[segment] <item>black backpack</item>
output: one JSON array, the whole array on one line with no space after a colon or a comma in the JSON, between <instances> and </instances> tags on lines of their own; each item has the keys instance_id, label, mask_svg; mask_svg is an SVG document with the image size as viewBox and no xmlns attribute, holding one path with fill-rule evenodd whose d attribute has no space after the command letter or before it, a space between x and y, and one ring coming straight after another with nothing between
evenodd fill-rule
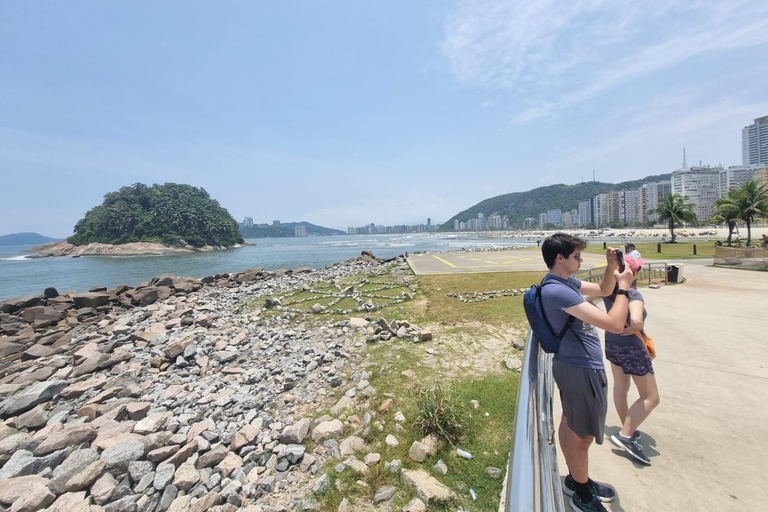
<instances>
[{"instance_id":1,"label":"black backpack","mask_svg":"<svg viewBox=\"0 0 768 512\"><path fill-rule=\"evenodd\" d=\"M539 285L533 285L530 290L525 292L523 302L526 315L530 326L544 351L548 353L557 353L560 347L561 341L565 335L568 329L572 328L575 317L568 314L568 319L562 330L557 335L553 330L546 316L542 302L541 293L544 286L551 284L559 283L560 282L546 275ZM583 344L580 338L576 332L577 339Z\"/></svg>"}]
</instances>

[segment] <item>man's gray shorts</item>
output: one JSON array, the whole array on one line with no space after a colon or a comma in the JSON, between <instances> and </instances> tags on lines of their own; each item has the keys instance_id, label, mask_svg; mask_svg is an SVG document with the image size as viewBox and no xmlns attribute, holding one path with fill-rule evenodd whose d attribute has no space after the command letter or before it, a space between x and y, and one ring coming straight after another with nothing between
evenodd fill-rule
<instances>
[{"instance_id":1,"label":"man's gray shorts","mask_svg":"<svg viewBox=\"0 0 768 512\"><path fill-rule=\"evenodd\" d=\"M559 389L563 412L569 428L582 438L594 436L596 444L602 444L607 410L607 380L605 371L572 366L553 359L553 375Z\"/></svg>"}]
</instances>

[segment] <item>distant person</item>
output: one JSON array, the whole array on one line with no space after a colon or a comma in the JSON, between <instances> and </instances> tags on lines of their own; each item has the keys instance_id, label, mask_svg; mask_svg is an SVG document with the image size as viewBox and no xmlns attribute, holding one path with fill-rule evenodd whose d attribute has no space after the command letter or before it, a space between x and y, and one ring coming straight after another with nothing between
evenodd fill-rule
<instances>
[{"instance_id":1,"label":"distant person","mask_svg":"<svg viewBox=\"0 0 768 512\"><path fill-rule=\"evenodd\" d=\"M571 508L576 511L606 512L601 502L612 502L615 497L615 489L589 479L589 448L593 441L602 445L607 411L607 385L600 340L596 327L617 333L622 332L628 312L629 290L632 274L628 267L620 275L617 269L616 249L610 248L606 251L607 265L603 279L599 284L579 280L571 276L579 270L582 261L581 252L586 246L586 240L567 234L557 233L544 240L542 247L542 255L552 278L559 282L542 287L542 303L546 317L555 333L565 332L559 349L552 362L553 375L559 389L563 411L558 431L559 443L569 470L563 485L563 492L572 497ZM618 296L611 312L607 313L593 305L590 301L611 294L618 280L619 286Z\"/></svg>"},{"instance_id":2,"label":"distant person","mask_svg":"<svg viewBox=\"0 0 768 512\"><path fill-rule=\"evenodd\" d=\"M632 243L628 243L625 247L625 253L635 259L641 259L641 255L636 249L635 245Z\"/></svg>"},{"instance_id":3,"label":"distant person","mask_svg":"<svg viewBox=\"0 0 768 512\"><path fill-rule=\"evenodd\" d=\"M761 240L761 247L767 247L768 245L768 236L767 234L763 234Z\"/></svg>"},{"instance_id":4,"label":"distant person","mask_svg":"<svg viewBox=\"0 0 768 512\"><path fill-rule=\"evenodd\" d=\"M659 403L659 394L651 359L646 349L644 341L634 333L644 334L644 321L647 316L643 297L634 285L630 288L629 305L629 313L625 327L620 334L605 332L605 358L610 362L613 379L613 402L622 425L620 431L610 437L611 441L643 464L650 465L651 461L643 452L643 447L639 442L640 436L636 429ZM635 276L642 267L643 261L626 255L625 263ZM628 394L633 381L640 397L629 407L628 402ZM615 292L603 299L607 311L611 312L617 296Z\"/></svg>"}]
</instances>

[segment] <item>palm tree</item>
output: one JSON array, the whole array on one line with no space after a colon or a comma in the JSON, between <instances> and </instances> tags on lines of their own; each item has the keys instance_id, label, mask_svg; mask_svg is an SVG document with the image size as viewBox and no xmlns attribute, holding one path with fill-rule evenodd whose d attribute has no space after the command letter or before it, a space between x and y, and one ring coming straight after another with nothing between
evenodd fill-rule
<instances>
[{"instance_id":1,"label":"palm tree","mask_svg":"<svg viewBox=\"0 0 768 512\"><path fill-rule=\"evenodd\" d=\"M764 182L760 183L754 180L750 180L734 192L736 199L736 204L738 208L740 218L747 224L747 246L751 245L751 225L754 220L768 216L768 183Z\"/></svg>"},{"instance_id":2,"label":"palm tree","mask_svg":"<svg viewBox=\"0 0 768 512\"><path fill-rule=\"evenodd\" d=\"M694 204L686 200L687 199L679 194L668 194L666 198L659 202L658 207L654 209L649 213L655 213L661 221L668 221L668 225L672 242L675 242L674 228L676 224L680 225L684 222L695 224L697 221L697 217L693 209Z\"/></svg>"},{"instance_id":3,"label":"palm tree","mask_svg":"<svg viewBox=\"0 0 768 512\"><path fill-rule=\"evenodd\" d=\"M729 231L726 243L729 247L731 244L732 234L738 223L741 219L739 209L737 203L737 198L733 193L733 191L729 191L728 195L717 200L715 203L716 214L710 219L710 223L725 223L728 227Z\"/></svg>"}]
</instances>

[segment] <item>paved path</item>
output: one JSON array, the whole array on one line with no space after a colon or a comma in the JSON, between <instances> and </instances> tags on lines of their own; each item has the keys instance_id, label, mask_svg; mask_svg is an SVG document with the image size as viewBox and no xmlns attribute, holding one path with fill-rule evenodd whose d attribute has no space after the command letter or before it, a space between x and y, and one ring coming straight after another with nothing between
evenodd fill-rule
<instances>
[{"instance_id":1,"label":"paved path","mask_svg":"<svg viewBox=\"0 0 768 512\"><path fill-rule=\"evenodd\" d=\"M464 273L527 271L546 271L547 269L539 250L508 250L504 251L488 251L422 254L411 254L407 260L415 275ZM583 261L582 268L587 269L605 265L605 255L582 253Z\"/></svg>"},{"instance_id":2,"label":"paved path","mask_svg":"<svg viewBox=\"0 0 768 512\"><path fill-rule=\"evenodd\" d=\"M768 293L768 273L725 269L702 266L707 260L686 261L685 270L686 284L663 287L657 290L643 289L649 315L645 325L657 344L658 356L654 362L662 402L640 428L653 466L646 467L629 459L606 438L602 446L594 445L590 452L591 477L612 484L618 492L618 499L607 507L612 511L755 511L768 509L768 488L766 474L768 467ZM607 421L607 434L615 433L620 425L611 400ZM560 453L560 474L568 474ZM556 404L556 420L559 421L560 405Z\"/></svg>"}]
</instances>

